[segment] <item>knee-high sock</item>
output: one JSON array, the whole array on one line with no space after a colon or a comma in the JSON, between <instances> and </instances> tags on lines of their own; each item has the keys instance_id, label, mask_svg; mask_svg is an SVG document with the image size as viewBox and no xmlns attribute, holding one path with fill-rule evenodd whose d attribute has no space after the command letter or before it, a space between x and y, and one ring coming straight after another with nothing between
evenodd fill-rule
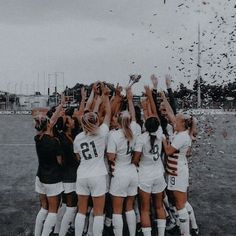
<instances>
[{"instance_id":1,"label":"knee-high sock","mask_svg":"<svg viewBox=\"0 0 236 236\"><path fill-rule=\"evenodd\" d=\"M142 232L144 236L151 236L151 227L145 227L147 228L142 228Z\"/></svg>"},{"instance_id":2,"label":"knee-high sock","mask_svg":"<svg viewBox=\"0 0 236 236\"><path fill-rule=\"evenodd\" d=\"M93 228L93 236L102 236L103 232L104 224L104 216L96 216L94 217Z\"/></svg>"},{"instance_id":3,"label":"knee-high sock","mask_svg":"<svg viewBox=\"0 0 236 236\"><path fill-rule=\"evenodd\" d=\"M158 232L158 236L165 236L165 234L166 220L164 219L158 219L157 222Z\"/></svg>"},{"instance_id":4,"label":"knee-high sock","mask_svg":"<svg viewBox=\"0 0 236 236\"><path fill-rule=\"evenodd\" d=\"M134 210L133 210L126 212L126 218L127 222L130 235L131 236L135 236L136 234L136 216Z\"/></svg>"},{"instance_id":5,"label":"knee-high sock","mask_svg":"<svg viewBox=\"0 0 236 236\"><path fill-rule=\"evenodd\" d=\"M122 236L123 234L123 219L121 214L113 214L112 222L113 224L114 232L115 236Z\"/></svg>"},{"instance_id":6,"label":"knee-high sock","mask_svg":"<svg viewBox=\"0 0 236 236\"><path fill-rule=\"evenodd\" d=\"M181 235L186 236L190 236L189 227L189 215L187 210L184 206L184 208L180 210L178 210L180 225L180 227Z\"/></svg>"},{"instance_id":7,"label":"knee-high sock","mask_svg":"<svg viewBox=\"0 0 236 236\"><path fill-rule=\"evenodd\" d=\"M35 223L35 231L34 235L37 236L41 236L42 231L44 222L47 216L48 212L49 211L43 208L41 208L37 215Z\"/></svg>"},{"instance_id":8,"label":"knee-high sock","mask_svg":"<svg viewBox=\"0 0 236 236\"><path fill-rule=\"evenodd\" d=\"M85 220L86 216L80 213L77 213L75 220L75 236L82 236L84 227Z\"/></svg>"},{"instance_id":9,"label":"knee-high sock","mask_svg":"<svg viewBox=\"0 0 236 236\"><path fill-rule=\"evenodd\" d=\"M43 229L42 236L49 236L52 231L53 233L53 230L56 224L57 218L57 213L48 213L47 217L45 221Z\"/></svg>"},{"instance_id":10,"label":"knee-high sock","mask_svg":"<svg viewBox=\"0 0 236 236\"><path fill-rule=\"evenodd\" d=\"M60 229L59 236L65 236L73 221L74 221L77 210L77 207L66 207L66 211L64 215L62 220Z\"/></svg>"},{"instance_id":11,"label":"knee-high sock","mask_svg":"<svg viewBox=\"0 0 236 236\"><path fill-rule=\"evenodd\" d=\"M186 202L185 206L188 212L191 225L193 229L197 229L198 227L198 225L197 225L195 216L194 211L190 203L188 202Z\"/></svg>"},{"instance_id":12,"label":"knee-high sock","mask_svg":"<svg viewBox=\"0 0 236 236\"><path fill-rule=\"evenodd\" d=\"M63 216L66 210L66 204L64 203L62 203L61 206L58 211L57 218L56 227L55 225L54 232L55 234L59 234L60 229Z\"/></svg>"}]
</instances>

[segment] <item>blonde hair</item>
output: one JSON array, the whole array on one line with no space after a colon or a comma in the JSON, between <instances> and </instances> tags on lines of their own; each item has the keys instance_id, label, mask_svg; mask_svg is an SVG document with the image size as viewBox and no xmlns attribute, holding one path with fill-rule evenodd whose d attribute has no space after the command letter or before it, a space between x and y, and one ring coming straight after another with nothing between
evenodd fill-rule
<instances>
[{"instance_id":1,"label":"blonde hair","mask_svg":"<svg viewBox=\"0 0 236 236\"><path fill-rule=\"evenodd\" d=\"M119 115L118 119L118 123L119 123L121 127L125 137L128 141L131 141L133 138L133 133L130 127L131 119L130 113L126 110L124 111L122 111Z\"/></svg>"},{"instance_id":2,"label":"blonde hair","mask_svg":"<svg viewBox=\"0 0 236 236\"><path fill-rule=\"evenodd\" d=\"M88 112L83 115L82 120L81 118L83 128L86 133L95 134L97 130L99 122L98 121L98 115L96 113L92 112Z\"/></svg>"}]
</instances>

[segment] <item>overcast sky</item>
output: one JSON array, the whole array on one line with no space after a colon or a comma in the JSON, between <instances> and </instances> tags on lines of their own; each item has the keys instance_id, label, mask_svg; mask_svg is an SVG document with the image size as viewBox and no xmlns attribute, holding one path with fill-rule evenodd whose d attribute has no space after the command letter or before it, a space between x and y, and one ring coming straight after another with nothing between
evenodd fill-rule
<instances>
[{"instance_id":1,"label":"overcast sky","mask_svg":"<svg viewBox=\"0 0 236 236\"><path fill-rule=\"evenodd\" d=\"M135 85L135 92L140 93L144 84L150 84L149 76L155 72L160 78L160 88L165 88L163 78L169 67L174 78L174 88L180 81L190 85L197 76L197 27L199 22L201 26L202 54L201 68L203 77L210 82L227 80L235 78L235 68L229 68L236 65L235 48L235 36L230 35L235 28L236 13L235 2L226 0L166 0L166 5L163 0L82 0L0 0L0 90L8 90L19 93L31 93L36 90L45 91L48 86L48 74L56 72L64 72L65 81L64 85L73 86L78 82L83 83L90 83L96 80L103 80L124 85L128 82L128 75L132 73L139 73L143 75L140 84ZM58 84L59 90L63 88L62 73L58 73ZM51 83L51 90L55 83L55 77L50 75ZM220 54L227 53L227 57Z\"/></svg>"}]
</instances>

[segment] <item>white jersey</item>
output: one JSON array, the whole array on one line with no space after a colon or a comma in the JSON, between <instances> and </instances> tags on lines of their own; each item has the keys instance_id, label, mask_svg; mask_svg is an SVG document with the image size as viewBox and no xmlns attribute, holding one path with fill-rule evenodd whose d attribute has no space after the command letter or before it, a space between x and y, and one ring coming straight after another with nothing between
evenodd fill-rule
<instances>
[{"instance_id":1,"label":"white jersey","mask_svg":"<svg viewBox=\"0 0 236 236\"><path fill-rule=\"evenodd\" d=\"M127 167L133 166L131 163L133 150L134 150L135 141L137 136L141 134L141 129L139 125L136 122L132 121L130 126L133 133L133 139L129 142L125 137L123 132L122 129L114 130L116 131L111 131L109 135L108 140L107 152L116 154L115 167L114 176L118 173L125 174L129 174L125 168Z\"/></svg>"},{"instance_id":2,"label":"white jersey","mask_svg":"<svg viewBox=\"0 0 236 236\"><path fill-rule=\"evenodd\" d=\"M173 156L168 156L167 163L167 172L172 175L177 176L184 170L187 168L188 168L188 164L186 155L188 150L191 145L191 139L189 135L188 130L177 133L175 133L171 144L172 147L179 151L178 155L177 156L171 155Z\"/></svg>"},{"instance_id":3,"label":"white jersey","mask_svg":"<svg viewBox=\"0 0 236 236\"><path fill-rule=\"evenodd\" d=\"M159 178L159 177L163 176L164 170L163 164L161 158L162 140L163 132L161 127L160 126L156 132L155 131L156 138L153 149L152 151L150 140L150 136L148 132L146 132L139 136L136 141L135 147L135 151L138 152L142 152L141 158L139 164L138 172L140 178L151 179Z\"/></svg>"},{"instance_id":4,"label":"white jersey","mask_svg":"<svg viewBox=\"0 0 236 236\"><path fill-rule=\"evenodd\" d=\"M97 133L94 135L89 135L84 133L86 132L83 132L77 135L74 141L74 153L78 153L81 159L81 161L77 171L77 178L86 178L104 175L108 174L107 173L107 171L104 160L104 156L106 141L106 137L109 131L109 129L107 125L106 124L102 124L98 129Z\"/></svg>"}]
</instances>

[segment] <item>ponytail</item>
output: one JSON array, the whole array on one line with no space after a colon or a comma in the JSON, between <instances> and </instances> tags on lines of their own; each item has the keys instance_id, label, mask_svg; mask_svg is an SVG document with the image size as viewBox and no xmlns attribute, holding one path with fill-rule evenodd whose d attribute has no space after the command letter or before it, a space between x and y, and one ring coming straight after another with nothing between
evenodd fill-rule
<instances>
[{"instance_id":1,"label":"ponytail","mask_svg":"<svg viewBox=\"0 0 236 236\"><path fill-rule=\"evenodd\" d=\"M153 153L154 151L154 145L157 138L157 136L152 134L153 133L149 133L150 139L151 148L150 153Z\"/></svg>"},{"instance_id":2,"label":"ponytail","mask_svg":"<svg viewBox=\"0 0 236 236\"><path fill-rule=\"evenodd\" d=\"M125 138L129 141L131 141L133 138L133 133L130 127L130 119L131 119L130 115L128 111L125 111L121 112L118 118L118 122L120 125L124 134Z\"/></svg>"}]
</instances>

